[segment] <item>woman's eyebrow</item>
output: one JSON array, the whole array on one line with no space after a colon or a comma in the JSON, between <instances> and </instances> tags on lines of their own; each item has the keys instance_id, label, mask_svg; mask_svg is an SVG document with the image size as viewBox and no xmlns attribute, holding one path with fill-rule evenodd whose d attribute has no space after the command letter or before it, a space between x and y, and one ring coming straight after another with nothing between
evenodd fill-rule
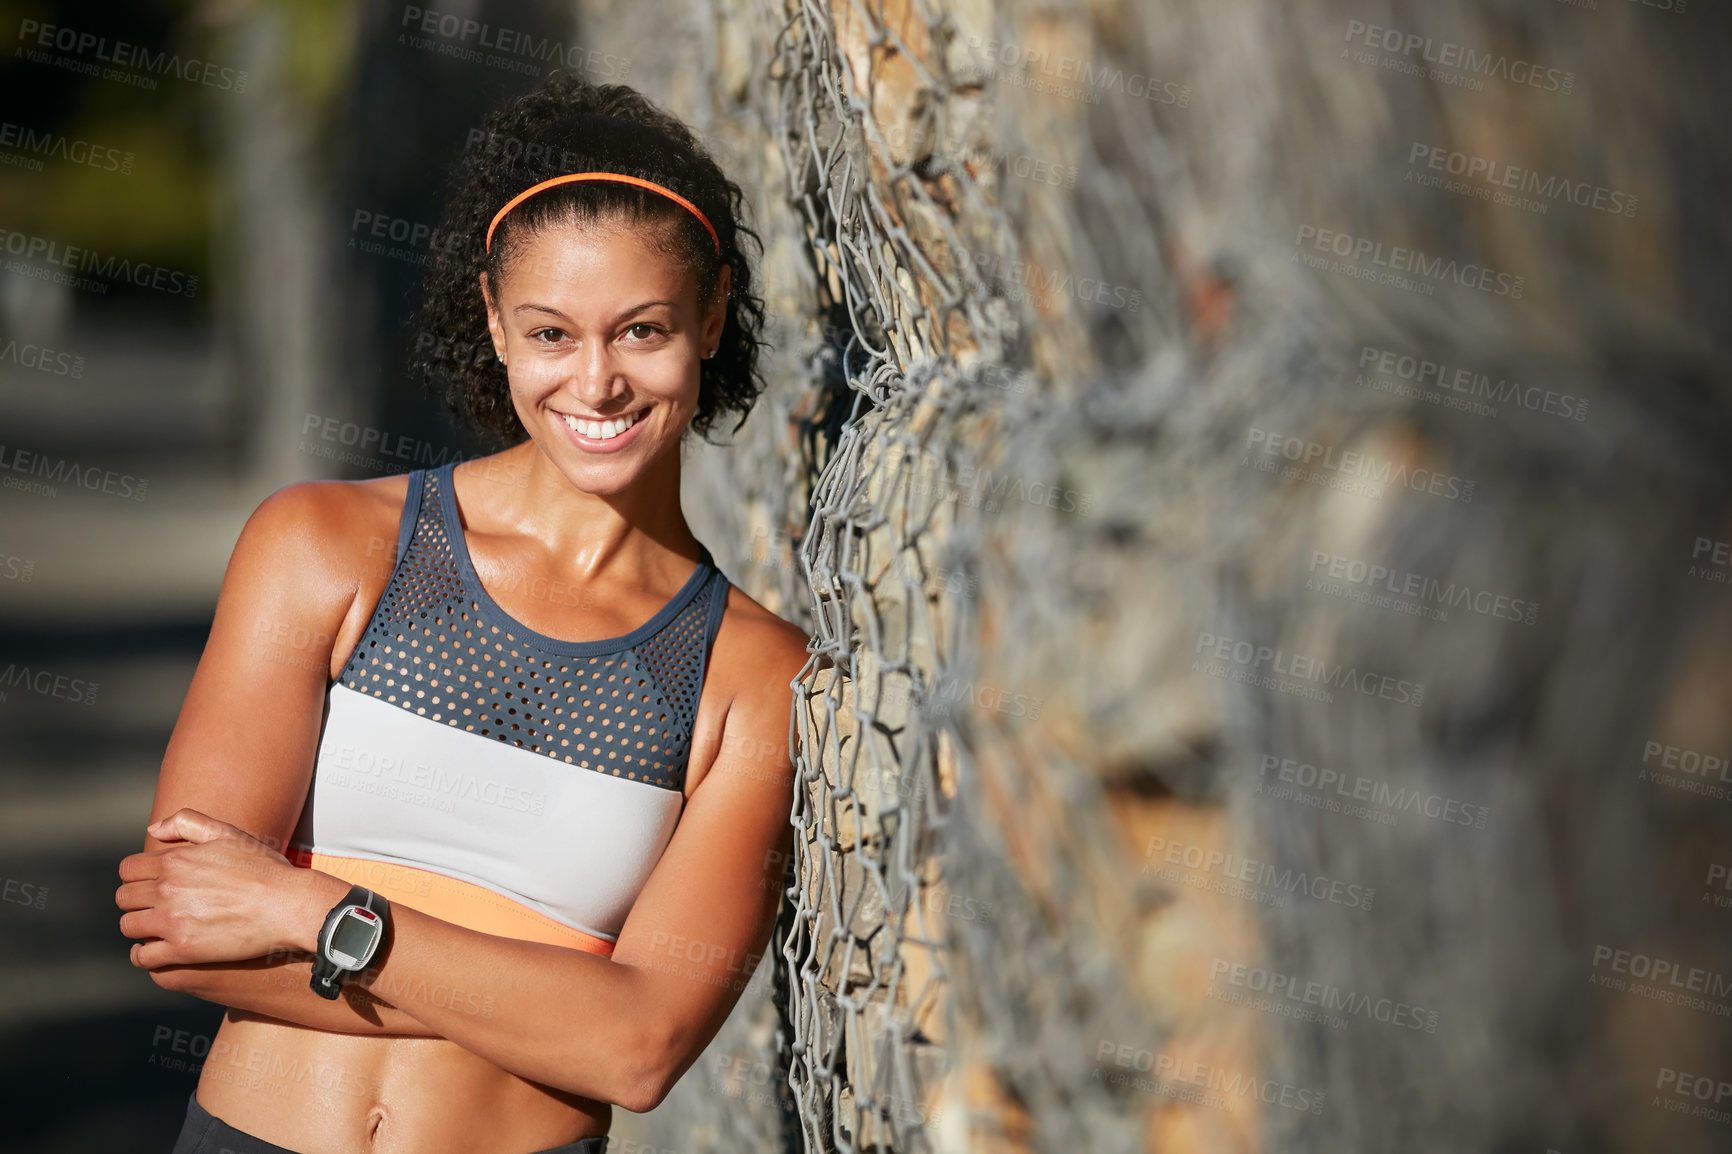
<instances>
[{"instance_id":1,"label":"woman's eyebrow","mask_svg":"<svg viewBox=\"0 0 1732 1154\"><path fill-rule=\"evenodd\" d=\"M529 311L545 313L569 322L570 318L561 311L550 306L525 301L512 309L513 315ZM616 316L615 322L651 308L660 306L677 307L678 302L670 300L655 300L638 304L624 310Z\"/></svg>"},{"instance_id":2,"label":"woman's eyebrow","mask_svg":"<svg viewBox=\"0 0 1732 1154\"><path fill-rule=\"evenodd\" d=\"M529 311L546 313L564 320L570 319L561 311L553 307L529 302L518 304L513 310L513 315Z\"/></svg>"}]
</instances>

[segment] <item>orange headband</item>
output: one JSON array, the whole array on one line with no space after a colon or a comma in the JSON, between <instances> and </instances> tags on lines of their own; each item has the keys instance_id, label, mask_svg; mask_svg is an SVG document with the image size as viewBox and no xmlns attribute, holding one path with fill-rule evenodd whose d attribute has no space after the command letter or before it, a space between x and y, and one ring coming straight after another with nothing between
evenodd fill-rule
<instances>
[{"instance_id":1,"label":"orange headband","mask_svg":"<svg viewBox=\"0 0 1732 1154\"><path fill-rule=\"evenodd\" d=\"M513 197L494 216L486 234L486 250L490 252L492 235L503 217L513 208L534 194L551 187L567 183L591 180L605 180L633 184L656 192L680 204L699 219L711 236L719 256L721 252L720 242L715 230L705 215L689 200L661 185L634 176L603 172L585 172L554 177L534 185Z\"/></svg>"}]
</instances>

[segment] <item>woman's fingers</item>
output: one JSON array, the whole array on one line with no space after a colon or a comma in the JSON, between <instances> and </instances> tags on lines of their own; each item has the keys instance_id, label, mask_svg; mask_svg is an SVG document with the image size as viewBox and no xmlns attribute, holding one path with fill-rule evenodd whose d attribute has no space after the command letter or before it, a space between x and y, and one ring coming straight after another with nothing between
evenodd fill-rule
<instances>
[{"instance_id":1,"label":"woman's fingers","mask_svg":"<svg viewBox=\"0 0 1732 1154\"><path fill-rule=\"evenodd\" d=\"M285 877L292 880L300 874L288 861L246 833L194 811L176 811L177 829L187 837L175 844L122 859L120 874L124 882L115 891L116 906L124 911L119 924L124 937L147 940L130 950L133 965L150 969L169 964L200 964L244 959L260 955L275 943Z\"/></svg>"},{"instance_id":2,"label":"woman's fingers","mask_svg":"<svg viewBox=\"0 0 1732 1154\"><path fill-rule=\"evenodd\" d=\"M184 807L146 826L146 833L159 840L182 840L194 842L205 842L229 833L246 835L236 827L192 808Z\"/></svg>"},{"instance_id":3,"label":"woman's fingers","mask_svg":"<svg viewBox=\"0 0 1732 1154\"><path fill-rule=\"evenodd\" d=\"M152 879L159 875L162 850L135 852L121 859L118 868L118 875L124 883Z\"/></svg>"},{"instance_id":4,"label":"woman's fingers","mask_svg":"<svg viewBox=\"0 0 1732 1154\"><path fill-rule=\"evenodd\" d=\"M182 959L177 956L178 952L174 946L161 939L134 943L131 949L131 961L134 966L142 969L153 970L166 965L181 964Z\"/></svg>"},{"instance_id":5,"label":"woman's fingers","mask_svg":"<svg viewBox=\"0 0 1732 1154\"><path fill-rule=\"evenodd\" d=\"M165 919L159 910L147 908L130 910L122 915L119 920L119 927L122 934L127 937L136 939L159 938L166 932Z\"/></svg>"},{"instance_id":6,"label":"woman's fingers","mask_svg":"<svg viewBox=\"0 0 1732 1154\"><path fill-rule=\"evenodd\" d=\"M154 878L140 880L127 882L118 887L115 893L116 906L124 910L141 910L157 905L158 889Z\"/></svg>"}]
</instances>

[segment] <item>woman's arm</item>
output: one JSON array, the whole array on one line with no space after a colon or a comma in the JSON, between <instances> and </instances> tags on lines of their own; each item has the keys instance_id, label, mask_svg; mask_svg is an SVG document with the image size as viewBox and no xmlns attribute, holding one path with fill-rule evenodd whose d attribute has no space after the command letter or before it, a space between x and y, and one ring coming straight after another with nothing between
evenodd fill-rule
<instances>
[{"instance_id":1,"label":"woman's arm","mask_svg":"<svg viewBox=\"0 0 1732 1154\"><path fill-rule=\"evenodd\" d=\"M363 982L353 980L343 986L339 1000L329 1001L311 992L311 955L298 952L294 956L186 966L168 966L152 971L152 978L162 987L192 993L201 998L231 1008L331 1032L380 1035L439 1036L434 1030L365 989Z\"/></svg>"},{"instance_id":2,"label":"woman's arm","mask_svg":"<svg viewBox=\"0 0 1732 1154\"><path fill-rule=\"evenodd\" d=\"M522 1077L639 1112L654 1108L707 1045L744 989L767 942L778 902L789 843L793 774L788 752L791 683L807 659L804 635L767 614L732 643L743 656L737 684L763 687L736 696L725 717L719 752L692 793L672 839L631 911L610 959L561 947L482 934L401 906L393 906L392 943L371 974L371 989L431 1031ZM315 870L276 871L274 900L252 899L257 942L311 951L324 912L347 892L347 882ZM136 964L155 966L183 959L191 948L170 926L163 940L140 947ZM166 970L160 984L208 995L194 968ZM159 912L129 913L135 932L156 932ZM190 831L204 828L195 813L176 819Z\"/></svg>"},{"instance_id":3,"label":"woman's arm","mask_svg":"<svg viewBox=\"0 0 1732 1154\"><path fill-rule=\"evenodd\" d=\"M390 573L407 480L400 477L359 483L316 482L289 486L263 501L243 529L224 576L213 625L161 765L151 819L189 807L233 824L274 849L286 848L303 806L311 778L334 649L346 655L355 643ZM350 1033L431 1035L425 1024L357 991L333 1003L309 989L310 958L280 956L157 970L150 977L164 988L193 989L206 1000L315 1028ZM148 836L146 851L171 844Z\"/></svg>"}]
</instances>

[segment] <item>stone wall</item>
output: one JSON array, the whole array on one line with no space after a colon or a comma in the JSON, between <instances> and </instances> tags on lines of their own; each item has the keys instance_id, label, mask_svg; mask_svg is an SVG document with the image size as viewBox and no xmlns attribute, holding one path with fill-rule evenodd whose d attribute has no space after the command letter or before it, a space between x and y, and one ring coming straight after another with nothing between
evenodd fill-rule
<instances>
[{"instance_id":1,"label":"stone wall","mask_svg":"<svg viewBox=\"0 0 1732 1154\"><path fill-rule=\"evenodd\" d=\"M694 123L754 196L777 332L772 389L733 448L693 454L690 510L731 576L820 641L798 721L803 778L778 977L793 991L783 1023L761 972L720 1039L643 1132L679 1151L770 1149L790 1124L805 1149L1322 1151L1720 1150L1727 1124L1696 1091L1732 1083L1726 870L1732 859L1732 627L1725 181L1726 17L1706 6L1362 3L774 4L721 0L706 7L585 5L592 40L633 60L630 81Z\"/></svg>"}]
</instances>

